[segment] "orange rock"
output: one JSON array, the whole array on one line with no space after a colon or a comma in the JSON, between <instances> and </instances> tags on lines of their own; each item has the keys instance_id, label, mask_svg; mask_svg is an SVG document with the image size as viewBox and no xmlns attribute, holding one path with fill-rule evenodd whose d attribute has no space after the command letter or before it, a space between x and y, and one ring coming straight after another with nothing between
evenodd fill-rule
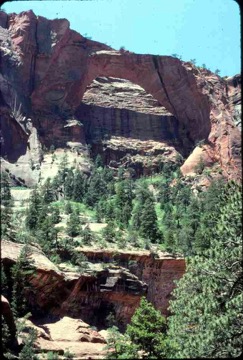
<instances>
[{"instance_id":1,"label":"orange rock","mask_svg":"<svg viewBox=\"0 0 243 360\"><path fill-rule=\"evenodd\" d=\"M155 102L162 106L178 120L179 145L180 151L186 156L196 145L198 141L205 140L206 144L212 147L225 175L229 178L239 179L241 175L241 158L240 154L241 146L240 132L235 122L238 118L236 111L240 110L240 74L231 79L224 79L206 70L202 70L170 56L141 55L130 52L113 50L109 46L87 39L69 28L69 22L64 19L48 20L42 17L37 17L31 10L20 14L0 15L0 21L6 30L1 34L3 38L2 49L5 55L2 60L2 73L1 86L3 103L13 109L15 104L23 106L20 112L31 115L32 128L29 130L33 143L30 147L34 157L41 162L41 155L37 148L40 142L49 144L54 138L58 145L65 147L67 141L87 140L87 130L85 135L79 127L64 128L68 119L68 114L74 114L78 109L88 86L98 77L111 77L124 79L140 86L149 94L153 96ZM189 164L185 164L185 171L191 171L193 159L189 159ZM121 136L126 126L124 120L120 129L120 134L111 134ZM13 71L9 78L8 65L10 61ZM23 140L22 154L26 150L28 144ZM8 42L12 44L10 55ZM3 138L6 143L7 134L3 134ZM140 108L145 107L141 101ZM135 95L137 90L133 84ZM7 155L11 150L7 149Z\"/></svg>"}]
</instances>

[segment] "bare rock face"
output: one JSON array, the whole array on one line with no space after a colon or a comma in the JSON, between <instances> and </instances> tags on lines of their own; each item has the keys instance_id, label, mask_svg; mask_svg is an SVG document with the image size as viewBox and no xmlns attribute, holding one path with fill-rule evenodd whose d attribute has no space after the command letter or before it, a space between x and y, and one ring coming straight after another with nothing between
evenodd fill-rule
<instances>
[{"instance_id":1,"label":"bare rock face","mask_svg":"<svg viewBox=\"0 0 243 360\"><path fill-rule=\"evenodd\" d=\"M234 85L239 76L232 79L223 79L207 70L199 70L191 64L169 56L140 55L125 51L116 51L103 44L89 40L69 28L69 22L64 19L48 20L42 17L36 17L32 10L18 14L0 14L1 64L0 87L1 91L0 108L9 111L4 116L4 121L10 125L10 114L31 140L27 145L26 154L41 164L41 155L38 149L44 145L48 147L52 144L62 147L69 141L86 144L90 139L89 129L102 131L110 136L118 136L133 139L136 135L144 139L147 135L150 140L166 142L168 146L173 145L184 157L188 157L199 141L204 141L206 150L210 154L214 163L220 164L226 177L239 179L241 172L240 147L240 133L235 123L238 118L240 96L239 87ZM7 161L14 141L8 141L6 131L1 135L5 145L4 155ZM116 101L111 105L110 99L102 99L106 87ZM20 129L13 125L13 134L10 138L20 138ZM19 155L25 150L26 140L23 134L23 141L19 140L20 146ZM141 91L136 85L144 89L148 96L147 101L141 100ZM191 171L186 159L182 172L186 174ZM96 83L90 84L103 78L109 79L101 85ZM111 78L124 79L119 86ZM126 81L133 83L133 90L128 89ZM137 123L141 123L141 130L137 129ZM26 119L30 119L31 126L27 125ZM126 94L133 94L129 101ZM157 111L160 106L168 111L161 110ZM122 86L123 94L118 92ZM92 116L93 122L88 121ZM26 158L21 159L26 162Z\"/></svg>"},{"instance_id":2,"label":"bare rock face","mask_svg":"<svg viewBox=\"0 0 243 360\"><path fill-rule=\"evenodd\" d=\"M228 94L230 102L234 109L233 114L233 118L236 126L241 130L241 75L236 75L234 76L226 79L228 87Z\"/></svg>"},{"instance_id":3,"label":"bare rock face","mask_svg":"<svg viewBox=\"0 0 243 360\"><path fill-rule=\"evenodd\" d=\"M99 250L80 248L79 250L92 262L103 262L107 263L115 261L120 266L122 266L127 269L136 276L148 286L146 298L155 305L155 308L160 310L163 315L168 315L168 308L172 290L175 288L175 280L179 280L185 272L185 259L173 257L168 253L159 253L157 258L151 252L146 250L142 251L120 251L117 253L113 250Z\"/></svg>"},{"instance_id":4,"label":"bare rock face","mask_svg":"<svg viewBox=\"0 0 243 360\"><path fill-rule=\"evenodd\" d=\"M149 251L133 252L122 251L117 253L113 250L94 250L82 248L76 250L85 254L91 263L103 263L102 269L83 273L62 271L49 260L45 256L42 251L35 246L31 246L31 257L37 270L29 280L32 288L26 296L30 307L36 318L42 317L51 314L62 318L66 316L82 320L101 329L107 328L107 316L113 314L121 329L124 329L139 305L142 296L146 296L164 315L168 315L168 308L170 295L175 286L174 280L178 280L185 273L185 263L184 259L172 257L168 254L163 253L156 259ZM3 265L7 267L16 262L23 245L3 240L2 245L2 257ZM115 260L118 265L111 264Z\"/></svg>"},{"instance_id":5,"label":"bare rock face","mask_svg":"<svg viewBox=\"0 0 243 360\"><path fill-rule=\"evenodd\" d=\"M122 327L129 322L143 295L147 293L147 284L139 280L137 276L130 273L127 269L121 268L100 270L93 273L86 272L81 274L77 272L65 272L60 270L46 257L42 251L35 246L30 246L31 253L30 257L34 262L36 269L36 273L28 279L32 288L26 295L30 307L36 316L44 316L47 312L59 316L63 316L67 315L72 317L81 318L91 324L102 328L105 326L106 318L112 311ZM24 245L2 240L2 259L4 266L8 267L15 263Z\"/></svg>"},{"instance_id":6,"label":"bare rock face","mask_svg":"<svg viewBox=\"0 0 243 360\"><path fill-rule=\"evenodd\" d=\"M35 343L35 348L43 353L51 351L58 354L60 357L65 356L65 351L69 351L74 355L75 359L86 359L89 357L93 359L97 359L104 358L106 352L104 348L106 344L106 340L95 330L91 329L89 325L81 320L65 316L62 318L51 318L53 319L44 318L38 321L34 320L25 320L25 326L24 330L31 327L37 330L37 339Z\"/></svg>"}]
</instances>

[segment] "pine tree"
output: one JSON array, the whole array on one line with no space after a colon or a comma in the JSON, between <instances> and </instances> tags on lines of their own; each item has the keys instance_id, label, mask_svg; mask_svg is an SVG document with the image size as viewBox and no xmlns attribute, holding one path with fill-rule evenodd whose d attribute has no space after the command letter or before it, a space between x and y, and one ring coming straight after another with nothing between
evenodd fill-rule
<instances>
[{"instance_id":1,"label":"pine tree","mask_svg":"<svg viewBox=\"0 0 243 360\"><path fill-rule=\"evenodd\" d=\"M141 224L141 219L140 215L143 209L143 203L139 201L137 201L134 206L133 209L132 214L132 218L131 222L132 226L132 229L136 231L139 231Z\"/></svg>"},{"instance_id":2,"label":"pine tree","mask_svg":"<svg viewBox=\"0 0 243 360\"><path fill-rule=\"evenodd\" d=\"M143 208L140 214L140 222L141 222L139 230L140 234L145 238L149 239L152 243L158 241L160 236L158 228L156 211L155 210L154 206L154 202L151 198L147 198L143 205Z\"/></svg>"},{"instance_id":3,"label":"pine tree","mask_svg":"<svg viewBox=\"0 0 243 360\"><path fill-rule=\"evenodd\" d=\"M36 188L32 191L30 198L29 205L29 206L26 212L26 220L25 218L26 227L30 230L34 230L37 228L38 224L39 215L42 207L42 199L39 193Z\"/></svg>"},{"instance_id":4,"label":"pine tree","mask_svg":"<svg viewBox=\"0 0 243 360\"><path fill-rule=\"evenodd\" d=\"M153 305L144 298L142 297L139 308L135 312L131 320L131 322L127 327L126 333L130 338L132 343L138 346L138 349L143 351L143 355L146 359L153 358L161 358L165 357L165 336L167 328L165 319L158 310L154 309Z\"/></svg>"},{"instance_id":5,"label":"pine tree","mask_svg":"<svg viewBox=\"0 0 243 360\"><path fill-rule=\"evenodd\" d=\"M47 178L47 179L44 184L41 188L40 195L44 204L50 204L55 198L50 178Z\"/></svg>"},{"instance_id":6,"label":"pine tree","mask_svg":"<svg viewBox=\"0 0 243 360\"><path fill-rule=\"evenodd\" d=\"M216 224L211 230L210 248L206 249L200 254L187 260L187 271L183 278L179 281L173 293L174 299L171 303L170 308L172 315L169 319L170 357L175 358L228 358L240 356L242 351L243 335L241 330L243 326L242 305L243 300L242 269L242 190L240 186L230 181L221 191L223 207L219 209Z\"/></svg>"},{"instance_id":7,"label":"pine tree","mask_svg":"<svg viewBox=\"0 0 243 360\"><path fill-rule=\"evenodd\" d=\"M27 312L28 308L26 298L26 294L30 288L30 283L29 285L28 277L34 273L33 262L29 257L30 253L29 245L25 244L22 249L18 258L16 262L13 266L11 270L11 276L13 284L12 293L12 299L11 304L15 317L19 317L24 316Z\"/></svg>"},{"instance_id":8,"label":"pine tree","mask_svg":"<svg viewBox=\"0 0 243 360\"><path fill-rule=\"evenodd\" d=\"M104 179L103 176L103 169L101 168L97 168L99 169L95 169L89 180L88 185L87 191L84 198L84 202L88 205L92 207L94 207L97 202L101 199L103 195L107 195L107 184Z\"/></svg>"},{"instance_id":9,"label":"pine tree","mask_svg":"<svg viewBox=\"0 0 243 360\"><path fill-rule=\"evenodd\" d=\"M74 174L72 170L73 169L69 169L65 171L67 172L66 173L65 180L63 186L64 184L64 198L68 200L69 200L73 199L73 195L74 181Z\"/></svg>"},{"instance_id":10,"label":"pine tree","mask_svg":"<svg viewBox=\"0 0 243 360\"><path fill-rule=\"evenodd\" d=\"M111 222L108 222L106 227L102 230L102 235L105 240L109 243L111 243L115 242L117 234L116 233L116 226L114 222L110 221Z\"/></svg>"},{"instance_id":11,"label":"pine tree","mask_svg":"<svg viewBox=\"0 0 243 360\"><path fill-rule=\"evenodd\" d=\"M39 358L34 352L34 342L36 341L37 337L37 330L33 328L30 328L28 332L28 337L27 335L24 339L24 345L22 349L19 354L18 359L21 360L39 360Z\"/></svg>"},{"instance_id":12,"label":"pine tree","mask_svg":"<svg viewBox=\"0 0 243 360\"><path fill-rule=\"evenodd\" d=\"M161 185L160 191L159 193L160 203L161 209L164 209L166 203L167 204L170 200L170 191L169 182L167 181L162 184Z\"/></svg>"},{"instance_id":13,"label":"pine tree","mask_svg":"<svg viewBox=\"0 0 243 360\"><path fill-rule=\"evenodd\" d=\"M70 214L71 214L73 210L72 211L72 206L70 202L69 201L65 203L65 208L64 209L65 213L69 215Z\"/></svg>"},{"instance_id":14,"label":"pine tree","mask_svg":"<svg viewBox=\"0 0 243 360\"><path fill-rule=\"evenodd\" d=\"M1 205L5 206L10 204L12 201L11 193L10 188L9 179L6 173L5 172L1 172L0 176L1 184L0 191L1 189L1 198L0 196L1 201Z\"/></svg>"},{"instance_id":15,"label":"pine tree","mask_svg":"<svg viewBox=\"0 0 243 360\"><path fill-rule=\"evenodd\" d=\"M57 206L53 206L50 208L51 212L51 223L54 224L58 224L61 220L60 211L58 207Z\"/></svg>"},{"instance_id":16,"label":"pine tree","mask_svg":"<svg viewBox=\"0 0 243 360\"><path fill-rule=\"evenodd\" d=\"M86 225L82 232L82 236L83 244L86 245L91 245L92 242L94 238L94 235L91 230L89 225Z\"/></svg>"},{"instance_id":17,"label":"pine tree","mask_svg":"<svg viewBox=\"0 0 243 360\"><path fill-rule=\"evenodd\" d=\"M6 173L1 172L1 189L0 187L1 193L0 201L1 209L1 238L5 238L10 240L15 241L15 229L13 229L12 219L13 215L13 200L11 194L9 181L8 177Z\"/></svg>"},{"instance_id":18,"label":"pine tree","mask_svg":"<svg viewBox=\"0 0 243 360\"><path fill-rule=\"evenodd\" d=\"M132 317L131 322L128 326L124 335L119 334L115 327L112 328L111 335L108 342L108 348L113 349L113 351L108 355L107 359L131 359L136 358L153 359L164 358L166 350L166 332L167 328L165 318L161 315L159 311L154 309L153 305L144 298L142 298L139 306Z\"/></svg>"},{"instance_id":19,"label":"pine tree","mask_svg":"<svg viewBox=\"0 0 243 360\"><path fill-rule=\"evenodd\" d=\"M76 171L76 172L74 175L73 184L72 195L72 199L77 202L82 202L83 200L86 189L86 178L82 175L80 171Z\"/></svg>"},{"instance_id":20,"label":"pine tree","mask_svg":"<svg viewBox=\"0 0 243 360\"><path fill-rule=\"evenodd\" d=\"M104 167L104 163L102 158L100 154L98 154L95 159L95 168L99 168L99 167L103 168Z\"/></svg>"},{"instance_id":21,"label":"pine tree","mask_svg":"<svg viewBox=\"0 0 243 360\"><path fill-rule=\"evenodd\" d=\"M69 236L74 237L80 234L81 232L81 225L79 216L76 211L73 211L70 215L68 220L67 221L67 226L66 231Z\"/></svg>"},{"instance_id":22,"label":"pine tree","mask_svg":"<svg viewBox=\"0 0 243 360\"><path fill-rule=\"evenodd\" d=\"M157 217L154 205L154 201L152 193L148 189L144 183L137 190L136 198L135 199L135 203L132 214L132 222L131 220L133 230L137 230L141 236L153 242L155 242L162 236L159 232L157 221Z\"/></svg>"},{"instance_id":23,"label":"pine tree","mask_svg":"<svg viewBox=\"0 0 243 360\"><path fill-rule=\"evenodd\" d=\"M126 179L117 183L116 190L116 194L114 203L116 211L115 213L116 215L116 219L119 225L122 226L127 226L131 217L132 207L132 201L134 197L133 190L133 184L131 180Z\"/></svg>"}]
</instances>

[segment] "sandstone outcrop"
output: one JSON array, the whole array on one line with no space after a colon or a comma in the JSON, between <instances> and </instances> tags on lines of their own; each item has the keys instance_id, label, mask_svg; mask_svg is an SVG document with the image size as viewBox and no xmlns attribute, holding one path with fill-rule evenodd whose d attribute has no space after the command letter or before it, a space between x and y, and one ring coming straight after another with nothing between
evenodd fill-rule
<instances>
[{"instance_id":1,"label":"sandstone outcrop","mask_svg":"<svg viewBox=\"0 0 243 360\"><path fill-rule=\"evenodd\" d=\"M38 321L30 320L25 320L25 326L24 330L30 327L37 330L37 339L34 347L42 353L46 353L51 351L58 354L60 357L65 359L65 352L68 351L72 353L76 360L91 358L92 359L97 359L104 358L106 352L104 348L107 342L100 334L100 333L93 329L86 323L81 320L65 316L62 318L51 318L53 319L44 318Z\"/></svg>"},{"instance_id":2,"label":"sandstone outcrop","mask_svg":"<svg viewBox=\"0 0 243 360\"><path fill-rule=\"evenodd\" d=\"M31 288L26 295L30 308L35 316L44 316L47 312L59 316L64 316L66 315L82 319L92 325L100 327L104 327L106 323L106 317L112 312L119 322L123 327L129 322L133 314L139 303L141 296L146 295L148 285L141 281L134 275L124 268L119 268L113 269L107 268L94 271L80 272L73 270L68 272L60 270L46 257L42 251L35 246L30 246L30 253L29 257L33 260L36 271L34 275L29 278ZM4 266L8 268L15 263L24 245L2 240L2 261ZM102 312L102 317L98 316Z\"/></svg>"},{"instance_id":3,"label":"sandstone outcrop","mask_svg":"<svg viewBox=\"0 0 243 360\"><path fill-rule=\"evenodd\" d=\"M233 112L233 119L237 127L241 130L241 75L235 75L226 79L228 88L228 94L230 102L233 107L234 111Z\"/></svg>"},{"instance_id":4,"label":"sandstone outcrop","mask_svg":"<svg viewBox=\"0 0 243 360\"><path fill-rule=\"evenodd\" d=\"M101 264L101 270L95 269L80 273L74 270L68 271L56 266L35 246L30 246L31 253L30 257L34 262L36 273L29 279L32 289L26 296L33 313L37 318L50 314L61 317L66 316L80 318L84 321L101 329L107 327L107 316L113 314L122 329L129 322L140 301L141 296L146 296L163 314L167 315L170 295L175 286L174 280L178 279L185 273L185 263L184 259L173 257L169 254L163 253L157 258L148 251L137 252L127 251L122 251L118 253L113 250L95 250L83 248L76 249L85 254L91 264ZM24 245L2 240L2 261L4 266L9 268L17 259Z\"/></svg>"},{"instance_id":5,"label":"sandstone outcrop","mask_svg":"<svg viewBox=\"0 0 243 360\"><path fill-rule=\"evenodd\" d=\"M239 129L235 124L235 118L237 123L240 100L239 76L229 79L223 79L205 69L199 69L191 64L169 56L141 55L125 51L116 51L105 45L85 38L69 28L69 22L64 19L48 20L34 14L31 10L18 15L1 13L0 18L1 59L0 98L1 117L7 125L2 130L2 138L5 160L17 162L19 156L24 164L32 159L36 167L40 166L42 159L41 148L45 145L48 149L52 143L58 147L65 147L68 141L85 144L89 142L88 129L101 130L110 137L117 136L131 138L138 136L150 136L149 140L166 142L168 146L172 145L186 158L182 172L186 175L191 168L186 159L198 143L204 141L205 151L210 155L212 163L220 164L224 175L229 178L239 179L241 174L241 142ZM152 105L153 111L141 100L141 91L136 85L142 87L148 95L147 99ZM101 99L107 85L112 95L109 100ZM133 96L130 101L124 94L129 94L127 80L131 82ZM133 128L136 123L135 118L143 125L141 131ZM113 78L126 80L121 81L118 87ZM102 84L98 84L104 77L109 80ZM123 95L117 91L119 87L123 87ZM162 113L156 111L161 107L165 108ZM14 155L10 155L14 143ZM116 101L111 106L111 97ZM37 176L30 182L38 181ZM83 120L83 114L89 115ZM174 139L170 138L172 134L176 135ZM92 116L93 124L89 121Z\"/></svg>"},{"instance_id":6,"label":"sandstone outcrop","mask_svg":"<svg viewBox=\"0 0 243 360\"><path fill-rule=\"evenodd\" d=\"M163 315L168 315L168 310L169 302L172 290L175 288L175 280L179 280L185 272L185 259L174 257L168 253L159 252L156 256L149 251L125 251L120 250L118 253L112 249L102 250L98 250L87 248L77 248L77 250L82 252L89 260L89 261L94 263L99 262L112 263L114 262L118 265L126 268L141 280L148 285L147 295L147 299L152 302L156 309L160 310Z\"/></svg>"}]
</instances>

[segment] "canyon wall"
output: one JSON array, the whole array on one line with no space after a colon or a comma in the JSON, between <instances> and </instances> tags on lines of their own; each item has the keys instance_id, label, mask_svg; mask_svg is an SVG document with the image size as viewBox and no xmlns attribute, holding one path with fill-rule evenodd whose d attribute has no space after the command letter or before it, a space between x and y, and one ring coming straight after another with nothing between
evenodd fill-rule
<instances>
[{"instance_id":1,"label":"canyon wall","mask_svg":"<svg viewBox=\"0 0 243 360\"><path fill-rule=\"evenodd\" d=\"M181 169L184 176L193 171L195 160L192 150L197 148L198 142L204 142L203 151L200 157L207 165L218 164L227 178L239 179L241 175L241 160L240 156L241 146L240 132L234 121L239 110L239 86L232 79L228 81L205 69L198 68L191 64L169 56L141 55L126 51L115 51L108 46L85 38L69 28L69 22L64 19L48 20L40 16L36 16L31 10L20 14L0 14L1 63L0 89L1 93L1 112L9 112L4 117L4 121L9 123L11 118L18 122L29 138L35 138L35 143L26 142L25 134L20 142L19 157L26 148L26 158L22 155L22 162L31 157L40 165L42 160L41 154L36 152L37 144L49 146L51 141L58 147L66 146L68 141L86 144L90 141L90 133L87 129L108 131L108 136L117 136L130 139L148 137L152 140L161 142L162 146L171 145L184 156L185 162ZM134 95L138 92L135 85L141 86L157 105L153 114L147 109L146 115L142 110L143 104L136 107L136 116L131 108L123 110L124 106L119 106L118 95L111 106L111 97L108 106L101 102L93 92L93 102L87 104L87 93L95 80L103 77L121 79L132 82ZM7 140L8 136L4 128L1 136L5 146L4 154L6 161L10 161L11 144ZM156 119L156 109L158 105L164 109L164 116L160 113ZM100 84L100 99L105 94ZM15 125L14 136L20 136ZM31 126L27 127L27 120L31 121ZM129 103L135 102L136 94ZM82 120L85 116L85 120L82 128ZM239 85L240 76L237 81Z\"/></svg>"},{"instance_id":2,"label":"canyon wall","mask_svg":"<svg viewBox=\"0 0 243 360\"><path fill-rule=\"evenodd\" d=\"M76 250L85 254L92 265L96 264L93 269L80 272L74 269L72 270L56 266L46 257L42 251L35 246L30 246L30 257L34 262L36 271L29 279L31 287L26 293L26 297L33 315L37 317L44 317L49 313L58 317L68 316L76 318L80 318L84 321L101 329L107 327L107 316L112 313L115 317L121 329L125 328L139 304L141 297L146 296L162 314L168 315L168 306L172 291L175 287L174 281L180 279L185 271L185 261L181 258L173 258L169 254L161 253L157 259L148 251L127 252L110 250L94 250L82 248ZM24 245L2 240L2 261L7 274L10 266L15 263Z\"/></svg>"}]
</instances>

